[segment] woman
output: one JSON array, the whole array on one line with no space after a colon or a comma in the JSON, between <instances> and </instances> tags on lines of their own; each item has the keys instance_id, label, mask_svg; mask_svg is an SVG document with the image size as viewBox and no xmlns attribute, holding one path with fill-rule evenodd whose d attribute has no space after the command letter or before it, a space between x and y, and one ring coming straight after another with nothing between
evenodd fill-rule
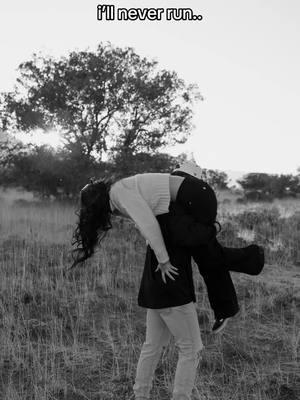
<instances>
[{"instance_id":1,"label":"woman","mask_svg":"<svg viewBox=\"0 0 300 400\"><path fill-rule=\"evenodd\" d=\"M217 202L215 194L211 187L204 181L187 177L175 176L165 173L144 173L121 179L113 184L107 181L96 181L85 186L81 191L81 205L78 224L74 234L75 242L77 248L74 253L75 259L72 267L92 256L97 244L103 238L102 234L112 228L111 221L111 214L117 212L132 219L153 250L159 263L157 269L161 271L163 281L166 283L166 276L174 280L173 274L177 274L177 268L174 268L170 262L169 257L156 216L168 213L170 201L177 202L185 208L187 214L192 214L203 231L203 236L200 244L206 244L214 238L216 234L215 220L217 212Z\"/></svg>"}]
</instances>

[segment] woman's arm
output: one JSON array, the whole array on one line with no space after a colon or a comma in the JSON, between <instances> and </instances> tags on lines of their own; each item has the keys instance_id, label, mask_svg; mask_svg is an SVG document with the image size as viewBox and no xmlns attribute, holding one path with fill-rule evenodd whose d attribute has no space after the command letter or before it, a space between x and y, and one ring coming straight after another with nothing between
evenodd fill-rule
<instances>
[{"instance_id":1,"label":"woman's arm","mask_svg":"<svg viewBox=\"0 0 300 400\"><path fill-rule=\"evenodd\" d=\"M110 196L114 206L123 214L129 216L135 223L143 236L148 242L155 254L159 263L163 264L169 262L169 257L159 224L150 207L144 199L133 191L119 185L111 188Z\"/></svg>"}]
</instances>

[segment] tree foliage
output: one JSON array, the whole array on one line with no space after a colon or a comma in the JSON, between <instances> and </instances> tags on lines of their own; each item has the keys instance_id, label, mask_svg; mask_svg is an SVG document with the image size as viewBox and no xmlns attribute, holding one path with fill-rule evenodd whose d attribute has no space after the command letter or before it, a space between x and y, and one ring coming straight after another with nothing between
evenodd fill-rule
<instances>
[{"instance_id":1,"label":"tree foliage","mask_svg":"<svg viewBox=\"0 0 300 400\"><path fill-rule=\"evenodd\" d=\"M246 175L240 180L238 182L242 187L245 193L246 198L253 200L270 200L274 198L280 198L288 196L292 196L294 197L300 193L300 175L296 176L291 174L284 175L262 173L251 173Z\"/></svg>"},{"instance_id":2,"label":"tree foliage","mask_svg":"<svg viewBox=\"0 0 300 400\"><path fill-rule=\"evenodd\" d=\"M158 69L158 63L141 57L131 48L121 48L100 44L96 51L85 51L71 52L68 56L57 59L35 54L30 61L23 62L19 67L19 77L14 91L2 94L1 105L1 123L3 128L25 131L30 131L37 128L60 130L66 141L66 149L79 151L83 157L102 159L103 154L109 152L111 156L120 153L133 154L143 152L154 152L162 146L169 144L185 142L192 126L192 113L191 106L195 100L201 98L195 85L187 85L173 72Z\"/></svg>"},{"instance_id":3,"label":"tree foliage","mask_svg":"<svg viewBox=\"0 0 300 400\"><path fill-rule=\"evenodd\" d=\"M203 169L202 174L202 179L207 182L214 187L220 189L227 189L228 187L228 176L225 172L216 170L208 169Z\"/></svg>"},{"instance_id":4,"label":"tree foliage","mask_svg":"<svg viewBox=\"0 0 300 400\"><path fill-rule=\"evenodd\" d=\"M84 184L86 184L89 178L95 176L101 177L107 172L103 163L80 157L78 158L69 152L62 150L55 151L52 147L44 145L42 146L31 146L24 151L12 153L4 151L1 152L0 163L1 174L0 177L0 185L7 186L17 186L32 192L39 197L46 198L52 196L56 198L68 198L76 196ZM6 150L3 144L2 149Z\"/></svg>"},{"instance_id":5,"label":"tree foliage","mask_svg":"<svg viewBox=\"0 0 300 400\"><path fill-rule=\"evenodd\" d=\"M170 173L176 166L178 162L178 158L165 153L160 153L150 154L146 152L142 152L135 154L126 154L122 153L117 156L114 161L114 176L120 178L140 173L150 172Z\"/></svg>"}]
</instances>

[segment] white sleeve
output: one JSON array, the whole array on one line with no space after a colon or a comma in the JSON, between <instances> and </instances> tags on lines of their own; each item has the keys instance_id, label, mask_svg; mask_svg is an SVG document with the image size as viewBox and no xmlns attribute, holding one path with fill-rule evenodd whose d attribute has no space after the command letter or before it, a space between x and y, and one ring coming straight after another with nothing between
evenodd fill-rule
<instances>
[{"instance_id":1,"label":"white sleeve","mask_svg":"<svg viewBox=\"0 0 300 400\"><path fill-rule=\"evenodd\" d=\"M111 199L113 203L121 213L129 216L135 223L141 233L153 250L159 263L164 263L168 261L169 257L158 221L146 201L132 190L120 186L114 188L111 191Z\"/></svg>"}]
</instances>

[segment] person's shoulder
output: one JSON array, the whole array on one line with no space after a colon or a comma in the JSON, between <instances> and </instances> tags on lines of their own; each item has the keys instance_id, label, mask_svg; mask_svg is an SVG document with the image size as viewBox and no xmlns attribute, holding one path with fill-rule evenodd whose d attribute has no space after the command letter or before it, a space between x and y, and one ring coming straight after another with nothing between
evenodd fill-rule
<instances>
[{"instance_id":1,"label":"person's shoulder","mask_svg":"<svg viewBox=\"0 0 300 400\"><path fill-rule=\"evenodd\" d=\"M143 172L145 173L141 173L134 175L137 176L169 176L170 174L171 173L157 172Z\"/></svg>"},{"instance_id":2,"label":"person's shoulder","mask_svg":"<svg viewBox=\"0 0 300 400\"><path fill-rule=\"evenodd\" d=\"M121 190L123 185L122 184L122 179L117 181L116 181L111 185L110 190L110 196L114 195L115 194Z\"/></svg>"},{"instance_id":3,"label":"person's shoulder","mask_svg":"<svg viewBox=\"0 0 300 400\"><path fill-rule=\"evenodd\" d=\"M170 174L166 173L151 172L147 172L145 173L137 174L135 175L135 179L139 182L148 183L152 181L154 182L163 181L167 180L169 178Z\"/></svg>"}]
</instances>

